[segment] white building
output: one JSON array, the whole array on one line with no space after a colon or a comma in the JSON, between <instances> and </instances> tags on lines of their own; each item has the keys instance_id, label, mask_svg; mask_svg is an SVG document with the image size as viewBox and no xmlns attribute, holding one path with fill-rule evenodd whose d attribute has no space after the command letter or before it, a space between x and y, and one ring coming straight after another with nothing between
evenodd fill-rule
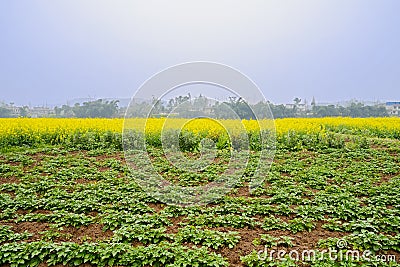
<instances>
[{"instance_id":1,"label":"white building","mask_svg":"<svg viewBox=\"0 0 400 267\"><path fill-rule=\"evenodd\" d=\"M394 116L400 116L400 102L386 102L385 107L389 115Z\"/></svg>"},{"instance_id":2,"label":"white building","mask_svg":"<svg viewBox=\"0 0 400 267\"><path fill-rule=\"evenodd\" d=\"M5 107L10 111L11 116L16 117L20 116L21 112L21 111L20 107L12 106L7 106L9 107Z\"/></svg>"},{"instance_id":3,"label":"white building","mask_svg":"<svg viewBox=\"0 0 400 267\"><path fill-rule=\"evenodd\" d=\"M35 118L47 117L52 116L55 114L54 111L54 109L51 109L47 107L34 107L31 109L29 109L29 113L30 117Z\"/></svg>"},{"instance_id":4,"label":"white building","mask_svg":"<svg viewBox=\"0 0 400 267\"><path fill-rule=\"evenodd\" d=\"M308 109L306 104L304 103L298 103L300 104L295 105L297 104L285 104L285 107L288 109L296 109L297 112L306 112Z\"/></svg>"}]
</instances>

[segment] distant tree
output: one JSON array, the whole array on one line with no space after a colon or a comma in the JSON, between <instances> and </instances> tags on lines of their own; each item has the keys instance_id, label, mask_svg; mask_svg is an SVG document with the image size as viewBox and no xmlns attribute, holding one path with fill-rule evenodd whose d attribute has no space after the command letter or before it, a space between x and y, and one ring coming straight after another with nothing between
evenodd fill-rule
<instances>
[{"instance_id":1,"label":"distant tree","mask_svg":"<svg viewBox=\"0 0 400 267\"><path fill-rule=\"evenodd\" d=\"M62 110L63 109L58 107L56 106L55 105L54 110L56 117L61 117Z\"/></svg>"},{"instance_id":2,"label":"distant tree","mask_svg":"<svg viewBox=\"0 0 400 267\"><path fill-rule=\"evenodd\" d=\"M311 104L312 107L316 106L316 102L314 96L313 96Z\"/></svg>"},{"instance_id":3,"label":"distant tree","mask_svg":"<svg viewBox=\"0 0 400 267\"><path fill-rule=\"evenodd\" d=\"M338 109L333 105L329 105L327 106L316 106L315 111L314 110L315 114L313 114L317 117L323 117L336 116L340 116L339 109Z\"/></svg>"},{"instance_id":4,"label":"distant tree","mask_svg":"<svg viewBox=\"0 0 400 267\"><path fill-rule=\"evenodd\" d=\"M3 118L8 118L12 117L11 112L10 110L5 107L0 107L0 117Z\"/></svg>"},{"instance_id":5,"label":"distant tree","mask_svg":"<svg viewBox=\"0 0 400 267\"><path fill-rule=\"evenodd\" d=\"M255 119L255 115L247 102L245 102L243 98L239 97L229 97L229 101L230 102L226 103L236 114L240 119Z\"/></svg>"},{"instance_id":6,"label":"distant tree","mask_svg":"<svg viewBox=\"0 0 400 267\"><path fill-rule=\"evenodd\" d=\"M226 102L221 102L223 103L215 103L213 107L214 113L216 118L227 119L231 118L235 118L233 115L232 109L230 107Z\"/></svg>"},{"instance_id":7,"label":"distant tree","mask_svg":"<svg viewBox=\"0 0 400 267\"><path fill-rule=\"evenodd\" d=\"M66 118L75 117L75 115L73 111L73 107L71 107L67 105L62 105L62 107L57 107L57 106L54 108L55 116L58 117Z\"/></svg>"},{"instance_id":8,"label":"distant tree","mask_svg":"<svg viewBox=\"0 0 400 267\"><path fill-rule=\"evenodd\" d=\"M349 107L348 106L349 116L354 117L363 117L363 106L365 106L361 103L351 103Z\"/></svg>"},{"instance_id":9,"label":"distant tree","mask_svg":"<svg viewBox=\"0 0 400 267\"><path fill-rule=\"evenodd\" d=\"M298 106L302 100L297 97L293 99L294 104L293 107L287 107L283 104L275 105L269 102L262 102L252 105L248 104L240 97L231 96L226 102L210 102L205 96L193 97L190 94L182 96L177 96L164 102L155 98L151 101L145 101L131 105L127 111L128 116L141 117L154 116L156 117L163 116L167 113L174 112L173 116L185 118L208 116L225 119L241 118L242 119L255 119L255 113L260 119L269 117L271 111L274 118L296 117L300 116L315 117L340 116L359 117L381 117L388 116L387 112L384 106L366 106L359 102L353 102L349 106L345 107L337 105L317 106L314 96L311 103L312 112L308 113L299 112ZM104 101L100 99L99 100L77 104L72 107L66 105L54 108L56 117L115 117L119 115L118 101ZM0 105L0 117L11 117L11 111L5 107ZM151 110L151 114L147 113Z\"/></svg>"},{"instance_id":10,"label":"distant tree","mask_svg":"<svg viewBox=\"0 0 400 267\"><path fill-rule=\"evenodd\" d=\"M127 117L146 117L150 111L151 107L151 104L145 101L143 101L139 103L135 103L134 105L130 105L128 109L126 110L127 114Z\"/></svg>"},{"instance_id":11,"label":"distant tree","mask_svg":"<svg viewBox=\"0 0 400 267\"><path fill-rule=\"evenodd\" d=\"M28 106L24 106L19 108L21 118L22 117L28 117L28 112L29 108Z\"/></svg>"},{"instance_id":12,"label":"distant tree","mask_svg":"<svg viewBox=\"0 0 400 267\"><path fill-rule=\"evenodd\" d=\"M311 116L315 116L316 110L316 102L314 96L313 96L311 104L311 105L312 110L311 108L312 113Z\"/></svg>"},{"instance_id":13,"label":"distant tree","mask_svg":"<svg viewBox=\"0 0 400 267\"><path fill-rule=\"evenodd\" d=\"M108 101L104 101L101 99L99 99L95 101L85 102L81 105L77 102L72 109L72 110L75 116L79 118L99 118L101 117L106 118L110 118L115 117L118 113L118 100Z\"/></svg>"},{"instance_id":14,"label":"distant tree","mask_svg":"<svg viewBox=\"0 0 400 267\"><path fill-rule=\"evenodd\" d=\"M295 116L295 111L292 109L288 108L284 105L282 104L278 105L270 104L271 111L274 118L278 118L293 117Z\"/></svg>"},{"instance_id":15,"label":"distant tree","mask_svg":"<svg viewBox=\"0 0 400 267\"><path fill-rule=\"evenodd\" d=\"M258 119L269 118L271 117L271 113L277 112L276 109L274 109L275 106L269 102L265 102L261 101L256 104L251 106L254 112L258 117L257 117ZM278 115L277 113L278 117L281 117Z\"/></svg>"},{"instance_id":16,"label":"distant tree","mask_svg":"<svg viewBox=\"0 0 400 267\"><path fill-rule=\"evenodd\" d=\"M163 105L161 99L157 99L153 96L151 104L151 109L150 116L160 116L160 114L165 112L166 108Z\"/></svg>"}]
</instances>

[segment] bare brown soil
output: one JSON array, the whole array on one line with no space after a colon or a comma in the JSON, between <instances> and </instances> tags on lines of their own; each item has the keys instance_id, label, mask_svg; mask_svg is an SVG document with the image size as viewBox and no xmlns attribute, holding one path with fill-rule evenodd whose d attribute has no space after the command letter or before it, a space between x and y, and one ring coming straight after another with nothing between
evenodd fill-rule
<instances>
[{"instance_id":1,"label":"bare brown soil","mask_svg":"<svg viewBox=\"0 0 400 267\"><path fill-rule=\"evenodd\" d=\"M21 182L19 178L12 176L10 177L0 177L0 185L2 184L15 183L17 184Z\"/></svg>"}]
</instances>

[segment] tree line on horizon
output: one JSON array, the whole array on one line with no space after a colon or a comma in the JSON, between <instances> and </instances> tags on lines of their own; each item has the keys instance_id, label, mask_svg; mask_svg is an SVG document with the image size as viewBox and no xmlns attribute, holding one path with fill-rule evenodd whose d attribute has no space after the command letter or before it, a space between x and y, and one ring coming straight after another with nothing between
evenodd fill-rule
<instances>
[{"instance_id":1,"label":"tree line on horizon","mask_svg":"<svg viewBox=\"0 0 400 267\"><path fill-rule=\"evenodd\" d=\"M192 98L189 94L185 96L178 96L167 101L162 101L155 99L148 101L143 101L130 106L126 114L131 117L167 117L165 116L189 118L198 117L212 117L224 119L255 119L257 113L258 119L267 118L271 118L271 112L274 118L309 117L334 117L338 116L347 117L385 117L389 115L385 107L379 105L369 106L359 102L354 102L347 106L333 105L317 105L314 100L308 108L304 104L300 104L301 99L295 98L292 105L275 104L268 102L260 102L256 104L249 104L239 97L229 97L227 101L220 102L211 100L203 96ZM48 117L65 118L111 118L124 117L126 109L118 106L119 100L106 101L98 98L98 100L85 102L81 104L77 102L74 106L65 105L54 108ZM8 108L0 106L0 117L13 117ZM23 110L18 117L30 117L27 107L23 107Z\"/></svg>"},{"instance_id":2,"label":"tree line on horizon","mask_svg":"<svg viewBox=\"0 0 400 267\"><path fill-rule=\"evenodd\" d=\"M301 99L295 98L292 105L288 106L283 104L274 104L270 102L259 102L256 104L249 104L239 97L229 97L229 101L219 102L210 102L210 100L202 96L192 99L188 96L179 96L169 100L166 105L159 100L153 99L152 103L144 102L131 106L126 114L131 117L147 117L149 104L153 106L150 115L152 117L174 116L187 118L200 117L214 117L224 119L255 119L257 113L258 119L267 118L271 118L271 113L274 118L317 117L386 117L389 115L385 107L377 105L373 106L369 106L359 102L352 102L349 106L345 107L340 105L318 105L313 101L310 107L306 108L300 104Z\"/></svg>"}]
</instances>

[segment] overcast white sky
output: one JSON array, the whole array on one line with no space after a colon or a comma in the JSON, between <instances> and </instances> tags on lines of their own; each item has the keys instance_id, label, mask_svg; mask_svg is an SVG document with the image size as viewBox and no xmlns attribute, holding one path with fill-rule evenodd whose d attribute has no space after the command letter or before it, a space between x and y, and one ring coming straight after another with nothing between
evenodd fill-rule
<instances>
[{"instance_id":1,"label":"overcast white sky","mask_svg":"<svg viewBox=\"0 0 400 267\"><path fill-rule=\"evenodd\" d=\"M240 70L255 81L268 99L274 102L292 102L294 97L311 100L313 96L320 102L347 100L354 98L362 100L400 100L400 76L400 0L331 0L221 1L183 1L172 0L168 1L42 0L0 1L0 100L22 104L40 105L65 103L69 99L84 97L131 97L139 86L152 75L169 66L190 61L211 61L226 64Z\"/></svg>"}]
</instances>

